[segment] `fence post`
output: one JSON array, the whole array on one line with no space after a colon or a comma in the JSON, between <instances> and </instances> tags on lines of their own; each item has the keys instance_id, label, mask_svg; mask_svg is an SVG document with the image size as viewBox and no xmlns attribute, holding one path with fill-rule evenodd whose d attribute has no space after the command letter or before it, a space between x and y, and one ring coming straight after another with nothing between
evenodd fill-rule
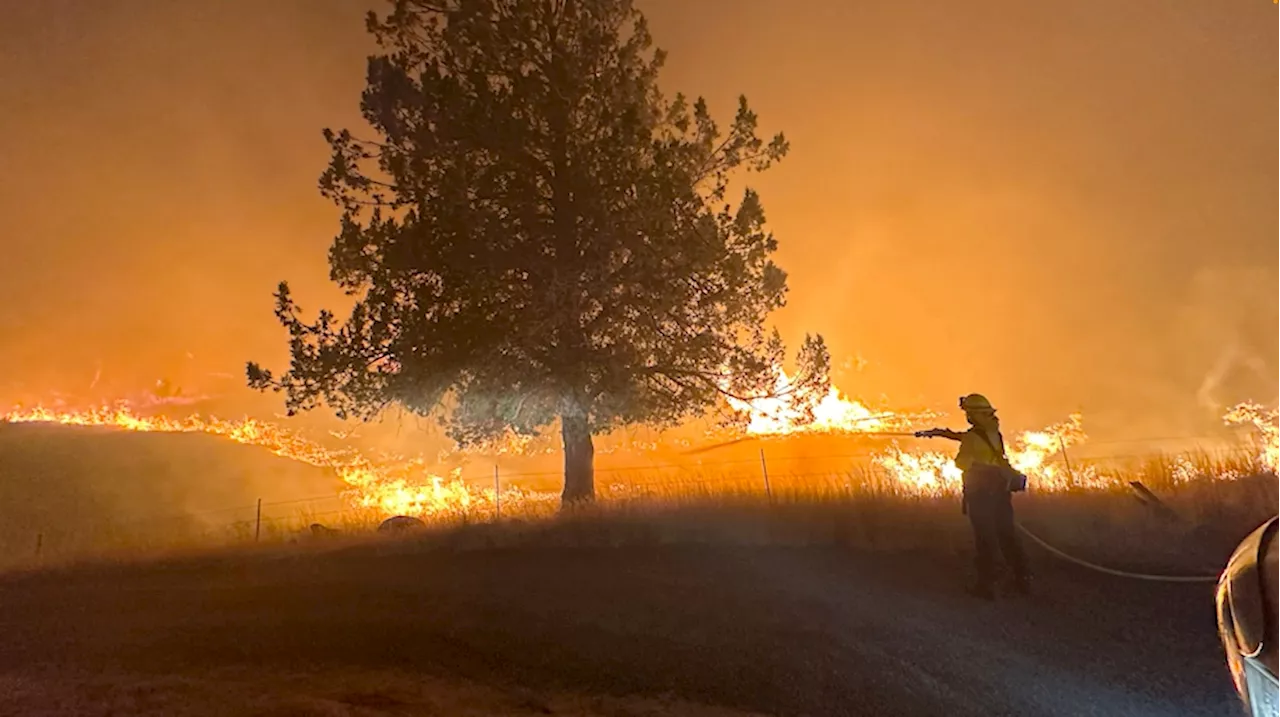
<instances>
[{"instance_id":1,"label":"fence post","mask_svg":"<svg viewBox=\"0 0 1280 717\"><path fill-rule=\"evenodd\" d=\"M767 465L763 448L760 448L760 457L764 482L767 497L771 502L772 498L771 488L768 474Z\"/></svg>"},{"instance_id":2,"label":"fence post","mask_svg":"<svg viewBox=\"0 0 1280 717\"><path fill-rule=\"evenodd\" d=\"M1136 492L1138 501L1144 505L1150 508L1161 517L1175 523L1181 522L1181 518L1176 512L1171 509L1162 501L1140 481L1130 481L1129 485Z\"/></svg>"},{"instance_id":3,"label":"fence post","mask_svg":"<svg viewBox=\"0 0 1280 717\"><path fill-rule=\"evenodd\" d=\"M1076 481L1073 470L1069 461L1064 439L1060 434L1059 437L1060 448L1068 474L1070 484L1072 488L1076 487Z\"/></svg>"},{"instance_id":4,"label":"fence post","mask_svg":"<svg viewBox=\"0 0 1280 717\"><path fill-rule=\"evenodd\" d=\"M495 522L500 521L501 515L501 495L500 490L499 467L495 462L494 469L495 510Z\"/></svg>"},{"instance_id":5,"label":"fence post","mask_svg":"<svg viewBox=\"0 0 1280 717\"><path fill-rule=\"evenodd\" d=\"M258 497L257 502L255 528L255 542L258 542L260 537L261 519L261 515L262 499Z\"/></svg>"}]
</instances>

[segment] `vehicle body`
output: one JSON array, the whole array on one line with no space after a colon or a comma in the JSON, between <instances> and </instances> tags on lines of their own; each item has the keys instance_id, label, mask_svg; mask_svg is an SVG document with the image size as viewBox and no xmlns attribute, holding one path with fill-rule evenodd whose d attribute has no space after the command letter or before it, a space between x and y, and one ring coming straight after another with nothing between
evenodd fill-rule
<instances>
[{"instance_id":1,"label":"vehicle body","mask_svg":"<svg viewBox=\"0 0 1280 717\"><path fill-rule=\"evenodd\" d=\"M1278 616L1278 581L1280 540L1277 540L1278 519L1273 517L1244 539L1235 550L1219 580L1216 592L1219 633L1236 689L1251 715L1273 717L1280 714L1280 684L1277 680Z\"/></svg>"}]
</instances>

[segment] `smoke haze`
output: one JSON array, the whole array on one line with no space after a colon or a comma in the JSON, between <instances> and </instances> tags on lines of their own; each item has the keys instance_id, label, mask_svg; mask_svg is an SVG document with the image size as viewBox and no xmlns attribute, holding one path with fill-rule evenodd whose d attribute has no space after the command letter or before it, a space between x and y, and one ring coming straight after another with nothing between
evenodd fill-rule
<instances>
[{"instance_id":1,"label":"smoke haze","mask_svg":"<svg viewBox=\"0 0 1280 717\"><path fill-rule=\"evenodd\" d=\"M642 2L657 44L670 52L664 88L703 95L726 121L738 93L747 94L767 131L784 130L794 148L786 162L749 182L760 190L790 278L790 303L774 319L792 343L808 331L825 334L837 363L861 357L866 367L834 376L853 395L951 409L960 393L985 391L1014 425L1037 426L1083 410L1091 433L1137 436L1201 430L1238 399L1274 400L1277 390L1277 8L1264 0L1196 2L1082 0L1068 3L805 0L796 2L651 0ZM242 389L245 359L280 367L287 360L285 337L271 314L274 284L288 278L308 311L341 302L327 278L326 253L339 213L315 189L327 156L322 127L359 127L358 104L370 42L363 30L363 3L337 0L174 2L159 0L48 1L0 4L0 400L39 400L56 392L118 394L146 389L162 376L189 390L237 395L256 410L280 405Z\"/></svg>"}]
</instances>

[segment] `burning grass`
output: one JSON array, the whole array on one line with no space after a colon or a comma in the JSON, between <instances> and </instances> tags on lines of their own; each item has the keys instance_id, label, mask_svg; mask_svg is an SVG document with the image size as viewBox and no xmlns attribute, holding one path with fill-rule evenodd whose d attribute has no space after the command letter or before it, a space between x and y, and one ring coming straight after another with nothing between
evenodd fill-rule
<instances>
[{"instance_id":1,"label":"burning grass","mask_svg":"<svg viewBox=\"0 0 1280 717\"><path fill-rule=\"evenodd\" d=\"M770 455L746 443L732 449L751 457L707 463L703 457L662 468L600 469L597 473L599 499L595 507L560 514L557 476L506 476L496 491L491 478L468 482L457 473L434 475L422 458L369 457L349 447L334 447L263 421L138 415L125 406L80 411L14 410L5 416L6 422L110 428L129 433L209 434L331 472L346 489L318 498L248 505L208 515L110 525L91 534L40 535L35 553L0 556L0 562L52 561L90 556L123 556L258 543L271 545L312 540L310 525L319 523L343 536L366 536L389 515L417 515L445 532L501 522L505 536L486 528L487 539L509 541L523 536L575 534L606 544L658 541L839 544L866 549L967 549L967 528L958 510L959 472L946 454L894 443L854 455L786 455L783 448L834 434L867 438L869 429L901 428L910 421L904 414L877 413L833 390L818 405L817 420L803 425L788 405L746 406L751 418L746 435L764 440ZM1246 444L1130 459L1068 459L1068 450L1087 442L1080 415L1041 430L1011 434L1008 444L1011 463L1031 476L1032 492L1018 499L1022 517L1064 546L1133 562L1166 561L1198 545L1218 546L1218 535L1238 536L1276 510L1276 412L1244 403L1227 413L1225 423L1249 427L1254 438ZM1164 501L1141 503L1130 484L1140 482Z\"/></svg>"},{"instance_id":2,"label":"burning grass","mask_svg":"<svg viewBox=\"0 0 1280 717\"><path fill-rule=\"evenodd\" d=\"M218 555L230 547L297 555L374 542L392 551L509 549L535 547L611 547L677 545L837 547L854 551L931 554L960 559L970 551L971 537L956 496L945 493L922 495L889 480L868 480L868 474L849 473L842 481L821 482L780 479L769 495L748 481L737 485L660 481L613 484L595 505L560 512L553 500L517 500L505 495L501 517L481 504L470 511L436 516L424 531L396 540L374 531L383 516L371 509L319 512L304 506L267 516L260 525L250 516L224 527L167 538L154 534L143 541L122 533L92 549L63 553L50 544L39 562L45 565L90 560L124 561L196 554ZM1015 498L1020 520L1030 529L1061 549L1113 567L1186 574L1213 574L1242 535L1274 513L1280 496L1275 474L1247 475L1228 481L1205 477L1187 479L1180 459L1152 459L1139 471L1125 476L1151 486L1158 504L1119 484L1103 489L1025 493ZM1202 461L1198 470L1206 472L1220 464ZM311 531L316 522L333 531ZM18 562L31 568L31 559Z\"/></svg>"},{"instance_id":3,"label":"burning grass","mask_svg":"<svg viewBox=\"0 0 1280 717\"><path fill-rule=\"evenodd\" d=\"M192 416L181 418L138 415L125 405L108 408L58 411L42 408L11 411L2 418L9 423L100 427L142 433L200 433L263 448L275 455L335 472L346 487L340 494L348 508L373 510L384 515L413 515L431 519L498 511L498 504L518 505L552 501L553 497L525 485L496 489L464 480L457 469L440 474L422 457L368 456L349 446L332 447L279 425L248 418L236 421ZM929 496L957 491L961 478L950 453L925 450L917 443L903 447L896 441L863 456L856 481L845 475L856 462L848 456L831 456L831 462L796 456L791 462L808 462L808 469L774 465L775 477L813 489L813 483L838 488L886 480L897 490ZM1072 415L1067 421L1038 430L1012 434L1007 443L1011 464L1029 475L1041 490L1104 489L1126 480L1133 467L1086 463L1071 464L1066 451L1087 441L1080 415ZM877 435L873 429L904 428L912 418L891 412L875 414L860 403L847 400L833 387L811 422L801 423L789 405L748 407L747 437L763 438L811 435L841 435L854 438ZM1250 426L1254 434L1246 455L1237 450L1178 458L1182 468L1169 474L1185 480L1206 476L1225 478L1276 469L1278 414L1253 404L1240 404L1225 415L1226 424ZM757 482L741 464L727 471L724 462L704 467L700 458L692 465L672 466L677 475L636 479L614 472L606 487L606 498L659 484L660 493L671 493L669 484L678 483L684 492L739 492ZM1232 463L1199 469L1209 459ZM770 471L761 453L761 473Z\"/></svg>"}]
</instances>

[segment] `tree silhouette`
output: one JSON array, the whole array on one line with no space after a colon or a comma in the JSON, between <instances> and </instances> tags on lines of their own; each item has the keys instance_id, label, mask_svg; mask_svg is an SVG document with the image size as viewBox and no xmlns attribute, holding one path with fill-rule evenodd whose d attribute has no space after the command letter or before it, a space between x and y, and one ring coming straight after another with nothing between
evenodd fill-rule
<instances>
[{"instance_id":1,"label":"tree silhouette","mask_svg":"<svg viewBox=\"0 0 1280 717\"><path fill-rule=\"evenodd\" d=\"M290 413L327 405L341 417L371 418L395 403L421 415L436 412L452 438L465 446L513 431L529 435L559 421L565 456L564 502L593 498L593 436L627 424L672 425L707 410L728 395L746 398L771 394L784 349L778 334L762 328L767 314L784 303L787 276L769 259L776 246L757 193L747 188L735 208L726 201L730 176L738 169L762 171L784 156L789 145L780 133L767 143L757 136L757 117L741 97L733 124L722 133L702 100L664 99L655 82L665 54L652 48L645 20L629 0L398 0L383 18L370 12L367 23L382 52L370 58L361 111L378 138L325 130L333 158L319 181L322 193L343 208L342 226L330 249L331 278L355 299L345 323L327 309L307 324L283 281L276 295L276 315L289 332L292 362L280 377L249 362L249 386L285 392ZM814 396L826 388L828 356L821 337L807 337L799 353L798 390Z\"/></svg>"}]
</instances>

